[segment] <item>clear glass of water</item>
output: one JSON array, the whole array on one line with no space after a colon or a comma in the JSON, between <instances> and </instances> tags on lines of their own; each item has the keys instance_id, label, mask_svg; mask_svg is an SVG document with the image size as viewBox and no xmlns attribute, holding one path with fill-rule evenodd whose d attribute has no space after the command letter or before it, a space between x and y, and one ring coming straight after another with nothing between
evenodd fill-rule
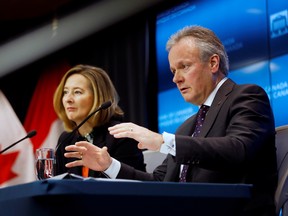
<instances>
[{"instance_id":1,"label":"clear glass of water","mask_svg":"<svg viewBox=\"0 0 288 216\"><path fill-rule=\"evenodd\" d=\"M53 148L40 148L36 150L35 161L36 171L36 175L39 180L41 180L53 177L54 175L55 156L55 152Z\"/></svg>"}]
</instances>

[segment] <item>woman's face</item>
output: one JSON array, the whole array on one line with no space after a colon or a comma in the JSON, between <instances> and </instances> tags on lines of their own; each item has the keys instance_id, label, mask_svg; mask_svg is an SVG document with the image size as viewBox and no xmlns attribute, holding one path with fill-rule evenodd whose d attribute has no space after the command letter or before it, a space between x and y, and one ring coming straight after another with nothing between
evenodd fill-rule
<instances>
[{"instance_id":1,"label":"woman's face","mask_svg":"<svg viewBox=\"0 0 288 216\"><path fill-rule=\"evenodd\" d=\"M84 75L78 74L74 74L69 77L68 77L64 86L62 101L67 116L69 120L74 121L77 125L81 123L88 115L93 105L94 99L94 97L91 85L88 79L83 76Z\"/></svg>"}]
</instances>

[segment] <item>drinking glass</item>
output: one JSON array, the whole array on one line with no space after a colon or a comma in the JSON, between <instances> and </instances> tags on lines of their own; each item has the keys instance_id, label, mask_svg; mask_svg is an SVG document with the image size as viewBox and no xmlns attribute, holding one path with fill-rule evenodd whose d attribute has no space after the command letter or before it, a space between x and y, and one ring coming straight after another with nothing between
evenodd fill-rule
<instances>
[{"instance_id":1,"label":"drinking glass","mask_svg":"<svg viewBox=\"0 0 288 216\"><path fill-rule=\"evenodd\" d=\"M36 175L39 180L41 180L53 177L54 175L55 156L55 153L53 148L40 148L36 150L35 161L36 171Z\"/></svg>"}]
</instances>

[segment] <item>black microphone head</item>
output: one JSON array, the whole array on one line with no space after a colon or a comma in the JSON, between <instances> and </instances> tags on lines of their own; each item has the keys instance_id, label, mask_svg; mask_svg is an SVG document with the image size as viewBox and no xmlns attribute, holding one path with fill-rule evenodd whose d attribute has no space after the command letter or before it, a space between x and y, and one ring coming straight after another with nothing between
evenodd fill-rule
<instances>
[{"instance_id":1,"label":"black microphone head","mask_svg":"<svg viewBox=\"0 0 288 216\"><path fill-rule=\"evenodd\" d=\"M27 134L28 139L29 138L30 138L36 135L37 134L36 130L33 130L31 131Z\"/></svg>"},{"instance_id":2,"label":"black microphone head","mask_svg":"<svg viewBox=\"0 0 288 216\"><path fill-rule=\"evenodd\" d=\"M106 101L108 102L103 103L100 108L101 109L106 109L111 106L112 102L111 104L111 101Z\"/></svg>"}]
</instances>

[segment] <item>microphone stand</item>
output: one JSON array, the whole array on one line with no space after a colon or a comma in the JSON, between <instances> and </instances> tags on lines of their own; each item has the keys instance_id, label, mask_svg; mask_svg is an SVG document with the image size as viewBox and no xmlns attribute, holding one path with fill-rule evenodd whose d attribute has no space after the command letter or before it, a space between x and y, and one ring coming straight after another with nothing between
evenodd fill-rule
<instances>
[{"instance_id":1,"label":"microphone stand","mask_svg":"<svg viewBox=\"0 0 288 216\"><path fill-rule=\"evenodd\" d=\"M30 138L36 135L37 131L36 133L36 130L33 130L31 131L23 138L10 145L4 149L0 151L0 154L4 153L6 151L17 144L25 139Z\"/></svg>"},{"instance_id":2,"label":"microphone stand","mask_svg":"<svg viewBox=\"0 0 288 216\"><path fill-rule=\"evenodd\" d=\"M70 134L70 135L65 138L60 144L59 142L59 146L58 144L55 151L56 152L60 145L74 134L88 119L96 113L101 110L106 109L111 106L112 102L111 104L111 101L108 101L106 102L101 105L94 111L85 118L80 124L76 126Z\"/></svg>"}]
</instances>

